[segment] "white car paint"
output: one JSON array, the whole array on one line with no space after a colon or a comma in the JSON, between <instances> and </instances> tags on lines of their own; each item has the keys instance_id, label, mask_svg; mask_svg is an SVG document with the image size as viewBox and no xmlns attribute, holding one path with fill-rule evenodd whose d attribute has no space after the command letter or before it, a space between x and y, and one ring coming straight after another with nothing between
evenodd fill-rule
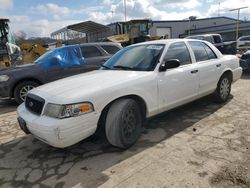
<instances>
[{"instance_id":1,"label":"white car paint","mask_svg":"<svg viewBox=\"0 0 250 188\"><path fill-rule=\"evenodd\" d=\"M250 47L250 35L246 35L248 36L243 36L239 38L238 37L237 44L237 49L249 49Z\"/></svg>"},{"instance_id":2,"label":"white car paint","mask_svg":"<svg viewBox=\"0 0 250 188\"><path fill-rule=\"evenodd\" d=\"M217 86L219 79L224 72L228 70L233 73L233 82L241 78L242 70L239 66L238 59L234 55L223 56L211 43L204 42L213 49L218 58L210 62L196 62L194 55L187 41L198 41L190 39L173 39L171 40L152 41L143 44L166 44L166 45L158 64L153 71L103 70L99 70L70 77L41 86L30 91L29 93L33 94L45 99L45 104L41 115L36 115L26 109L25 104L21 104L18 108L18 115L26 121L28 129L34 136L50 145L57 147L66 147L74 144L86 138L95 132L101 114L104 108L114 100L127 95L134 95L138 96L144 100L146 104L146 117L150 117L214 92ZM59 119L49 117L43 114L45 106L49 103L60 104L69 104L82 102L86 101L91 102L94 107L94 112L75 117ZM163 72L159 72L160 65L163 61L164 54L167 52L169 45L179 41L184 41L189 49L192 62L192 64L182 66ZM196 69L200 70L193 75L189 72ZM218 63L222 66L216 67ZM142 43L135 45L141 45Z\"/></svg>"}]
</instances>

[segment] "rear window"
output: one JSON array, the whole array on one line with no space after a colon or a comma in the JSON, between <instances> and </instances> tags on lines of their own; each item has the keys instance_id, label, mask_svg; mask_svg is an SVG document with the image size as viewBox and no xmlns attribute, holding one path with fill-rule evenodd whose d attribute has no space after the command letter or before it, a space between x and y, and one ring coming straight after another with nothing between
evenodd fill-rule
<instances>
[{"instance_id":1,"label":"rear window","mask_svg":"<svg viewBox=\"0 0 250 188\"><path fill-rule=\"evenodd\" d=\"M216 59L217 57L213 51L207 44L203 43L202 44L206 51L209 59Z\"/></svg>"},{"instance_id":2,"label":"rear window","mask_svg":"<svg viewBox=\"0 0 250 188\"><path fill-rule=\"evenodd\" d=\"M87 58L94 57L102 56L102 54L97 47L93 46L82 46L81 48L83 57Z\"/></svg>"},{"instance_id":3,"label":"rear window","mask_svg":"<svg viewBox=\"0 0 250 188\"><path fill-rule=\"evenodd\" d=\"M105 51L112 55L116 53L116 52L120 50L117 46L106 45L102 45L104 46L101 46Z\"/></svg>"},{"instance_id":4,"label":"rear window","mask_svg":"<svg viewBox=\"0 0 250 188\"><path fill-rule=\"evenodd\" d=\"M206 51L201 42L193 41L189 41L191 42L188 42L191 47L193 51L197 62L200 61L204 61L209 59L209 58Z\"/></svg>"}]
</instances>

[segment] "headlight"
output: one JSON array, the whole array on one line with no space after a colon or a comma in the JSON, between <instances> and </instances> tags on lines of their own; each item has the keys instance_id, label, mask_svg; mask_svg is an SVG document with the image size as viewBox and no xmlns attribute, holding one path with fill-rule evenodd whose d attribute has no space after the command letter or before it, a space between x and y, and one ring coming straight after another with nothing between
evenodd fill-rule
<instances>
[{"instance_id":1,"label":"headlight","mask_svg":"<svg viewBox=\"0 0 250 188\"><path fill-rule=\"evenodd\" d=\"M9 80L10 77L7 75L0 75L0 82L4 82Z\"/></svg>"},{"instance_id":2,"label":"headlight","mask_svg":"<svg viewBox=\"0 0 250 188\"><path fill-rule=\"evenodd\" d=\"M84 102L84 103L71 104L67 105L61 105L49 103L46 106L44 113L44 115L48 116L62 119L63 118L73 117L82 115L94 111L94 107L93 107L92 103L88 102Z\"/></svg>"}]
</instances>

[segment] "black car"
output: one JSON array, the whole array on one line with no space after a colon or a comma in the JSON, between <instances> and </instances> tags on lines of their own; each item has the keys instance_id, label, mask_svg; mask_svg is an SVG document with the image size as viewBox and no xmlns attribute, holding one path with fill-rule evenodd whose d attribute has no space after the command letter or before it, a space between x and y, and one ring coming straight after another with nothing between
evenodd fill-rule
<instances>
[{"instance_id":1,"label":"black car","mask_svg":"<svg viewBox=\"0 0 250 188\"><path fill-rule=\"evenodd\" d=\"M57 48L46 53L37 59L34 63L1 69L0 72L0 99L7 99L14 98L17 103L22 103L25 99L27 92L37 86L56 80L73 75L86 72L100 68L101 64L111 57L111 56L122 48L120 44L116 43L110 43L89 43L77 45L71 45L59 48Z\"/></svg>"},{"instance_id":2,"label":"black car","mask_svg":"<svg viewBox=\"0 0 250 188\"><path fill-rule=\"evenodd\" d=\"M244 72L249 71L250 71L250 50L249 50L243 54L240 59L240 65L242 68Z\"/></svg>"}]
</instances>

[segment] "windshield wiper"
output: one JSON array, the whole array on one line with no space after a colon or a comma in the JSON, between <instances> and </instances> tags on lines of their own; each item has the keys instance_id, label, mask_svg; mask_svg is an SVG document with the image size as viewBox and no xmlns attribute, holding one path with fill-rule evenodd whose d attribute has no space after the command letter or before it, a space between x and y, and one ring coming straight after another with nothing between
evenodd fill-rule
<instances>
[{"instance_id":1,"label":"windshield wiper","mask_svg":"<svg viewBox=\"0 0 250 188\"><path fill-rule=\"evenodd\" d=\"M126 70L133 70L133 68L126 66L120 65L116 65L112 67L115 68Z\"/></svg>"},{"instance_id":2,"label":"windshield wiper","mask_svg":"<svg viewBox=\"0 0 250 188\"><path fill-rule=\"evenodd\" d=\"M111 69L111 68L103 64L101 64L101 67L103 67L107 69Z\"/></svg>"}]
</instances>

